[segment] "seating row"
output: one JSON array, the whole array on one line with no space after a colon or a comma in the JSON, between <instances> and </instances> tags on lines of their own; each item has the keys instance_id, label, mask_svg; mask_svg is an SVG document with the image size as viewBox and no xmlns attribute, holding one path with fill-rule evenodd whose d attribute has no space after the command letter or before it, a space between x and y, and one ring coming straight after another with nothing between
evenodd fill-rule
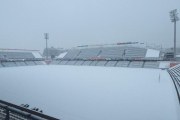
<instances>
[{"instance_id":1,"label":"seating row","mask_svg":"<svg viewBox=\"0 0 180 120\"><path fill-rule=\"evenodd\" d=\"M71 59L80 58L78 59L87 58L110 58L127 57L145 57L147 51L148 50L144 48L130 47L102 47L98 48L92 48L84 49L72 50L67 53L64 57L66 59Z\"/></svg>"},{"instance_id":2,"label":"seating row","mask_svg":"<svg viewBox=\"0 0 180 120\"><path fill-rule=\"evenodd\" d=\"M65 60L61 60L63 61L53 61L49 64L52 65L76 65L81 66L79 65L86 66L109 66L110 68L110 66L114 67L112 66L119 67L127 67L142 68L159 68L159 62L152 62L136 61L104 61L106 60L102 61L94 61L88 60L90 61L78 60L80 61L74 60L69 60L71 61Z\"/></svg>"},{"instance_id":3,"label":"seating row","mask_svg":"<svg viewBox=\"0 0 180 120\"><path fill-rule=\"evenodd\" d=\"M174 83L178 96L177 96L180 104L180 64L178 65L177 65L173 67L168 69L167 71L170 75Z\"/></svg>"},{"instance_id":4,"label":"seating row","mask_svg":"<svg viewBox=\"0 0 180 120\"><path fill-rule=\"evenodd\" d=\"M145 68L158 68L160 63L161 62L145 62L144 67Z\"/></svg>"},{"instance_id":5,"label":"seating row","mask_svg":"<svg viewBox=\"0 0 180 120\"><path fill-rule=\"evenodd\" d=\"M0 59L6 58L11 59L24 59L31 58L35 58L33 54L30 52L0 52Z\"/></svg>"},{"instance_id":6,"label":"seating row","mask_svg":"<svg viewBox=\"0 0 180 120\"><path fill-rule=\"evenodd\" d=\"M0 62L0 68L4 67L8 67L21 66L28 66L39 65L43 65L47 64L43 61L28 61L22 62L18 61L20 62Z\"/></svg>"}]
</instances>

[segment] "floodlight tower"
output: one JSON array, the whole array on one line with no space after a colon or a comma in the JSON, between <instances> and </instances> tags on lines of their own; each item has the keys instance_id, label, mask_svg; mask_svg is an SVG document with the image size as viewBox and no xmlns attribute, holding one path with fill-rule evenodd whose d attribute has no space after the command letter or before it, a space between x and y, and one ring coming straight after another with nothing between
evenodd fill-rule
<instances>
[{"instance_id":1,"label":"floodlight tower","mask_svg":"<svg viewBox=\"0 0 180 120\"><path fill-rule=\"evenodd\" d=\"M46 36L44 36L46 40L46 61L48 59L48 55L47 46L47 41L49 38L49 33L45 33L44 35Z\"/></svg>"},{"instance_id":2,"label":"floodlight tower","mask_svg":"<svg viewBox=\"0 0 180 120\"><path fill-rule=\"evenodd\" d=\"M177 10L176 8L175 10L171 10L170 13L171 22L174 22L174 59L176 59L176 21L180 20L179 19L177 15L178 15Z\"/></svg>"}]
</instances>

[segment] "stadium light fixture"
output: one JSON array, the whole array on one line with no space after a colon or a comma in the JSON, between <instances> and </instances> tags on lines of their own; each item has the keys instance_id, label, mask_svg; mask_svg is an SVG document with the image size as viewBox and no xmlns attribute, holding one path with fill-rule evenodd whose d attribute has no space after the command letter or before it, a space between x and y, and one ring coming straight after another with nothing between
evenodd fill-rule
<instances>
[{"instance_id":1,"label":"stadium light fixture","mask_svg":"<svg viewBox=\"0 0 180 120\"><path fill-rule=\"evenodd\" d=\"M47 51L48 53L47 48L47 41L49 38L49 33L45 33L44 36L46 40L46 61L48 58L48 54Z\"/></svg>"},{"instance_id":2,"label":"stadium light fixture","mask_svg":"<svg viewBox=\"0 0 180 120\"><path fill-rule=\"evenodd\" d=\"M170 13L171 22L174 22L174 59L176 59L176 21L180 20L179 19L177 15L178 15L177 10L177 9L173 10L172 10L168 13Z\"/></svg>"}]
</instances>

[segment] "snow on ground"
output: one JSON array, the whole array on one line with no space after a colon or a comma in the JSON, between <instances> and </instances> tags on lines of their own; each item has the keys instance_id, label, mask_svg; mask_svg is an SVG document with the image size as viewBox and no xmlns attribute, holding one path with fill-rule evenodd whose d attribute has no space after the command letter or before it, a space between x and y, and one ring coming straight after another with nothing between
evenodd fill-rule
<instances>
[{"instance_id":1,"label":"snow on ground","mask_svg":"<svg viewBox=\"0 0 180 120\"><path fill-rule=\"evenodd\" d=\"M0 71L0 99L19 105L22 104L28 104L32 107L38 107L43 109L44 113L61 119L62 120L180 120L179 111L180 111L176 92L174 86L170 77L166 71L155 69L133 68L127 68L83 66L53 65L46 66L33 66L1 68ZM158 79L160 74L160 80Z\"/></svg>"}]
</instances>

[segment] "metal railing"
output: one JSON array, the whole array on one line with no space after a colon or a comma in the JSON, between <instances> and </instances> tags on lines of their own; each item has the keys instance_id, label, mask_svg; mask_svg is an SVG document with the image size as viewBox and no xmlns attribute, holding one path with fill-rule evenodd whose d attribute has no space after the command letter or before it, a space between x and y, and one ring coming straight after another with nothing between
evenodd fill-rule
<instances>
[{"instance_id":1,"label":"metal railing","mask_svg":"<svg viewBox=\"0 0 180 120\"><path fill-rule=\"evenodd\" d=\"M9 103L5 101L0 100L0 120L61 120L41 113L25 108L15 105L11 103Z\"/></svg>"}]
</instances>

